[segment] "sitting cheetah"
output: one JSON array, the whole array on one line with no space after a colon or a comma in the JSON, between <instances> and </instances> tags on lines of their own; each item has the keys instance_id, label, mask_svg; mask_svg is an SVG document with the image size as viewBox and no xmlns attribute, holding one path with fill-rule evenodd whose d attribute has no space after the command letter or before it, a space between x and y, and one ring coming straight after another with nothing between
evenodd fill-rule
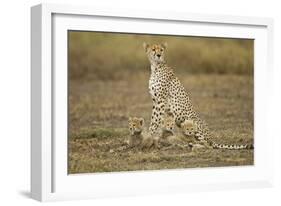
<instances>
[{"instance_id":1,"label":"sitting cheetah","mask_svg":"<svg viewBox=\"0 0 281 206\"><path fill-rule=\"evenodd\" d=\"M174 134L175 124L174 117L170 115L166 115L166 118L165 116L162 122L162 126L161 137L162 139L166 139L167 137L175 135Z\"/></svg>"},{"instance_id":2,"label":"sitting cheetah","mask_svg":"<svg viewBox=\"0 0 281 206\"><path fill-rule=\"evenodd\" d=\"M199 144L198 141L196 139L197 125L193 120L186 120L182 123L181 124L181 128L183 135L187 138L187 142L188 140L190 146L192 147L192 151L201 150L207 147L208 148L210 148L211 147L207 144L208 145L204 144L206 142L199 141Z\"/></svg>"},{"instance_id":3,"label":"sitting cheetah","mask_svg":"<svg viewBox=\"0 0 281 206\"><path fill-rule=\"evenodd\" d=\"M144 118L130 117L128 121L130 133L130 136L128 144L129 144L129 147L133 147L140 146L142 149L147 148L154 146L158 147L158 142L156 138L154 139L149 135L144 133L143 131L144 127Z\"/></svg>"},{"instance_id":4,"label":"sitting cheetah","mask_svg":"<svg viewBox=\"0 0 281 206\"><path fill-rule=\"evenodd\" d=\"M183 149L184 148L189 148L189 150L192 146L192 144L186 144L186 143L182 137L183 136L175 135L174 129L175 131L175 124L174 117L169 115L166 115L162 123L162 128L161 137L160 141L162 145L166 146L175 147L175 146Z\"/></svg>"},{"instance_id":5,"label":"sitting cheetah","mask_svg":"<svg viewBox=\"0 0 281 206\"><path fill-rule=\"evenodd\" d=\"M128 121L129 126L130 134L129 142L128 143L130 147L134 147L140 145L142 141L143 137L142 133L143 129L144 119L142 118L133 117L133 118L130 117Z\"/></svg>"},{"instance_id":6,"label":"sitting cheetah","mask_svg":"<svg viewBox=\"0 0 281 206\"><path fill-rule=\"evenodd\" d=\"M188 120L189 119L185 120L185 121L181 123L181 127L183 134L187 136L188 137L195 137L195 135L197 131L198 127L197 129L197 124L193 122L195 121L191 120Z\"/></svg>"},{"instance_id":7,"label":"sitting cheetah","mask_svg":"<svg viewBox=\"0 0 281 206\"><path fill-rule=\"evenodd\" d=\"M197 140L196 142L195 134L196 136L197 128L197 124L192 120L185 120L185 121L181 123L181 129L182 133L186 138L186 140L191 144L195 144L199 142Z\"/></svg>"},{"instance_id":8,"label":"sitting cheetah","mask_svg":"<svg viewBox=\"0 0 281 206\"><path fill-rule=\"evenodd\" d=\"M189 93L185 90L183 86L179 80L175 75L171 67L167 66L164 56L164 52L167 47L167 44L155 44L151 45L144 43L143 45L149 61L151 65L151 73L149 81L149 92L151 96L153 104L152 110L151 121L149 128L150 135L155 136L156 132L159 128L159 126L163 120L164 116L165 110L167 110L175 117L175 121L178 127L180 127L182 122L188 119L195 121L197 125L197 131L195 132L196 138L200 141L206 142L210 143L210 146L214 148L219 148L215 143L210 141L210 136L208 127L204 121L200 118L198 114L193 108L190 98ZM232 145L232 147L223 147L226 149L252 149L254 145L243 144L245 145Z\"/></svg>"}]
</instances>

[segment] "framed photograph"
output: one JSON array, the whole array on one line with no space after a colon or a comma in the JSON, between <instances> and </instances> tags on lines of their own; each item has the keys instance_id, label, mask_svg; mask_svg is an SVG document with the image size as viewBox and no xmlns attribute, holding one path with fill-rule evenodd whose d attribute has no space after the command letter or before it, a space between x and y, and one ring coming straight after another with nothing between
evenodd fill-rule
<instances>
[{"instance_id":1,"label":"framed photograph","mask_svg":"<svg viewBox=\"0 0 281 206\"><path fill-rule=\"evenodd\" d=\"M272 186L273 170L273 138L267 125L267 111L271 97L269 91L272 74L272 20L267 18L223 16L195 14L120 10L46 4L42 4L31 8L32 84L31 88L32 98L31 193L33 198L42 201L76 199L147 194L218 190Z\"/></svg>"}]
</instances>

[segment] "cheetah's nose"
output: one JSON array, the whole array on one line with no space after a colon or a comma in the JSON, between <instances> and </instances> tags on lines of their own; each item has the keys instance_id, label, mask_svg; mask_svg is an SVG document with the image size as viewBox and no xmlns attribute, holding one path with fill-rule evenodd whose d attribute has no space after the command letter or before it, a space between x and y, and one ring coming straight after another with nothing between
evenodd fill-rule
<instances>
[{"instance_id":1,"label":"cheetah's nose","mask_svg":"<svg viewBox=\"0 0 281 206\"><path fill-rule=\"evenodd\" d=\"M159 54L157 54L157 56L159 59L161 55Z\"/></svg>"}]
</instances>

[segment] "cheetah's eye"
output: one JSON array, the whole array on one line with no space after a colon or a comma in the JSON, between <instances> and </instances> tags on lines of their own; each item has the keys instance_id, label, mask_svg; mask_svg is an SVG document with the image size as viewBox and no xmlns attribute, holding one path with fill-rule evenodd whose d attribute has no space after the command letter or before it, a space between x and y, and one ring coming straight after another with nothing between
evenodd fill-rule
<instances>
[{"instance_id":1,"label":"cheetah's eye","mask_svg":"<svg viewBox=\"0 0 281 206\"><path fill-rule=\"evenodd\" d=\"M152 50L153 51L155 51L154 47Z\"/></svg>"},{"instance_id":2,"label":"cheetah's eye","mask_svg":"<svg viewBox=\"0 0 281 206\"><path fill-rule=\"evenodd\" d=\"M163 52L163 51L162 47L160 51Z\"/></svg>"}]
</instances>

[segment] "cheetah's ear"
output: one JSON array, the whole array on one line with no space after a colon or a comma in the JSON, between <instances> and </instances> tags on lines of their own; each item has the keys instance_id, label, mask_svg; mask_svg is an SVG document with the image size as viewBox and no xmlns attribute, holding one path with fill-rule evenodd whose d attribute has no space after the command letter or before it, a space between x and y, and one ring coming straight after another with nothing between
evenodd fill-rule
<instances>
[{"instance_id":1,"label":"cheetah's ear","mask_svg":"<svg viewBox=\"0 0 281 206\"><path fill-rule=\"evenodd\" d=\"M144 123L144 119L143 118L139 118L140 122L140 124L142 127Z\"/></svg>"},{"instance_id":2,"label":"cheetah's ear","mask_svg":"<svg viewBox=\"0 0 281 206\"><path fill-rule=\"evenodd\" d=\"M160 45L165 49L167 49L168 45L167 42L165 42Z\"/></svg>"},{"instance_id":3,"label":"cheetah's ear","mask_svg":"<svg viewBox=\"0 0 281 206\"><path fill-rule=\"evenodd\" d=\"M132 121L132 117L129 117L128 120L128 122L131 122Z\"/></svg>"},{"instance_id":4,"label":"cheetah's ear","mask_svg":"<svg viewBox=\"0 0 281 206\"><path fill-rule=\"evenodd\" d=\"M149 48L149 44L148 44L145 42L143 42L143 47L146 53L148 49Z\"/></svg>"}]
</instances>

